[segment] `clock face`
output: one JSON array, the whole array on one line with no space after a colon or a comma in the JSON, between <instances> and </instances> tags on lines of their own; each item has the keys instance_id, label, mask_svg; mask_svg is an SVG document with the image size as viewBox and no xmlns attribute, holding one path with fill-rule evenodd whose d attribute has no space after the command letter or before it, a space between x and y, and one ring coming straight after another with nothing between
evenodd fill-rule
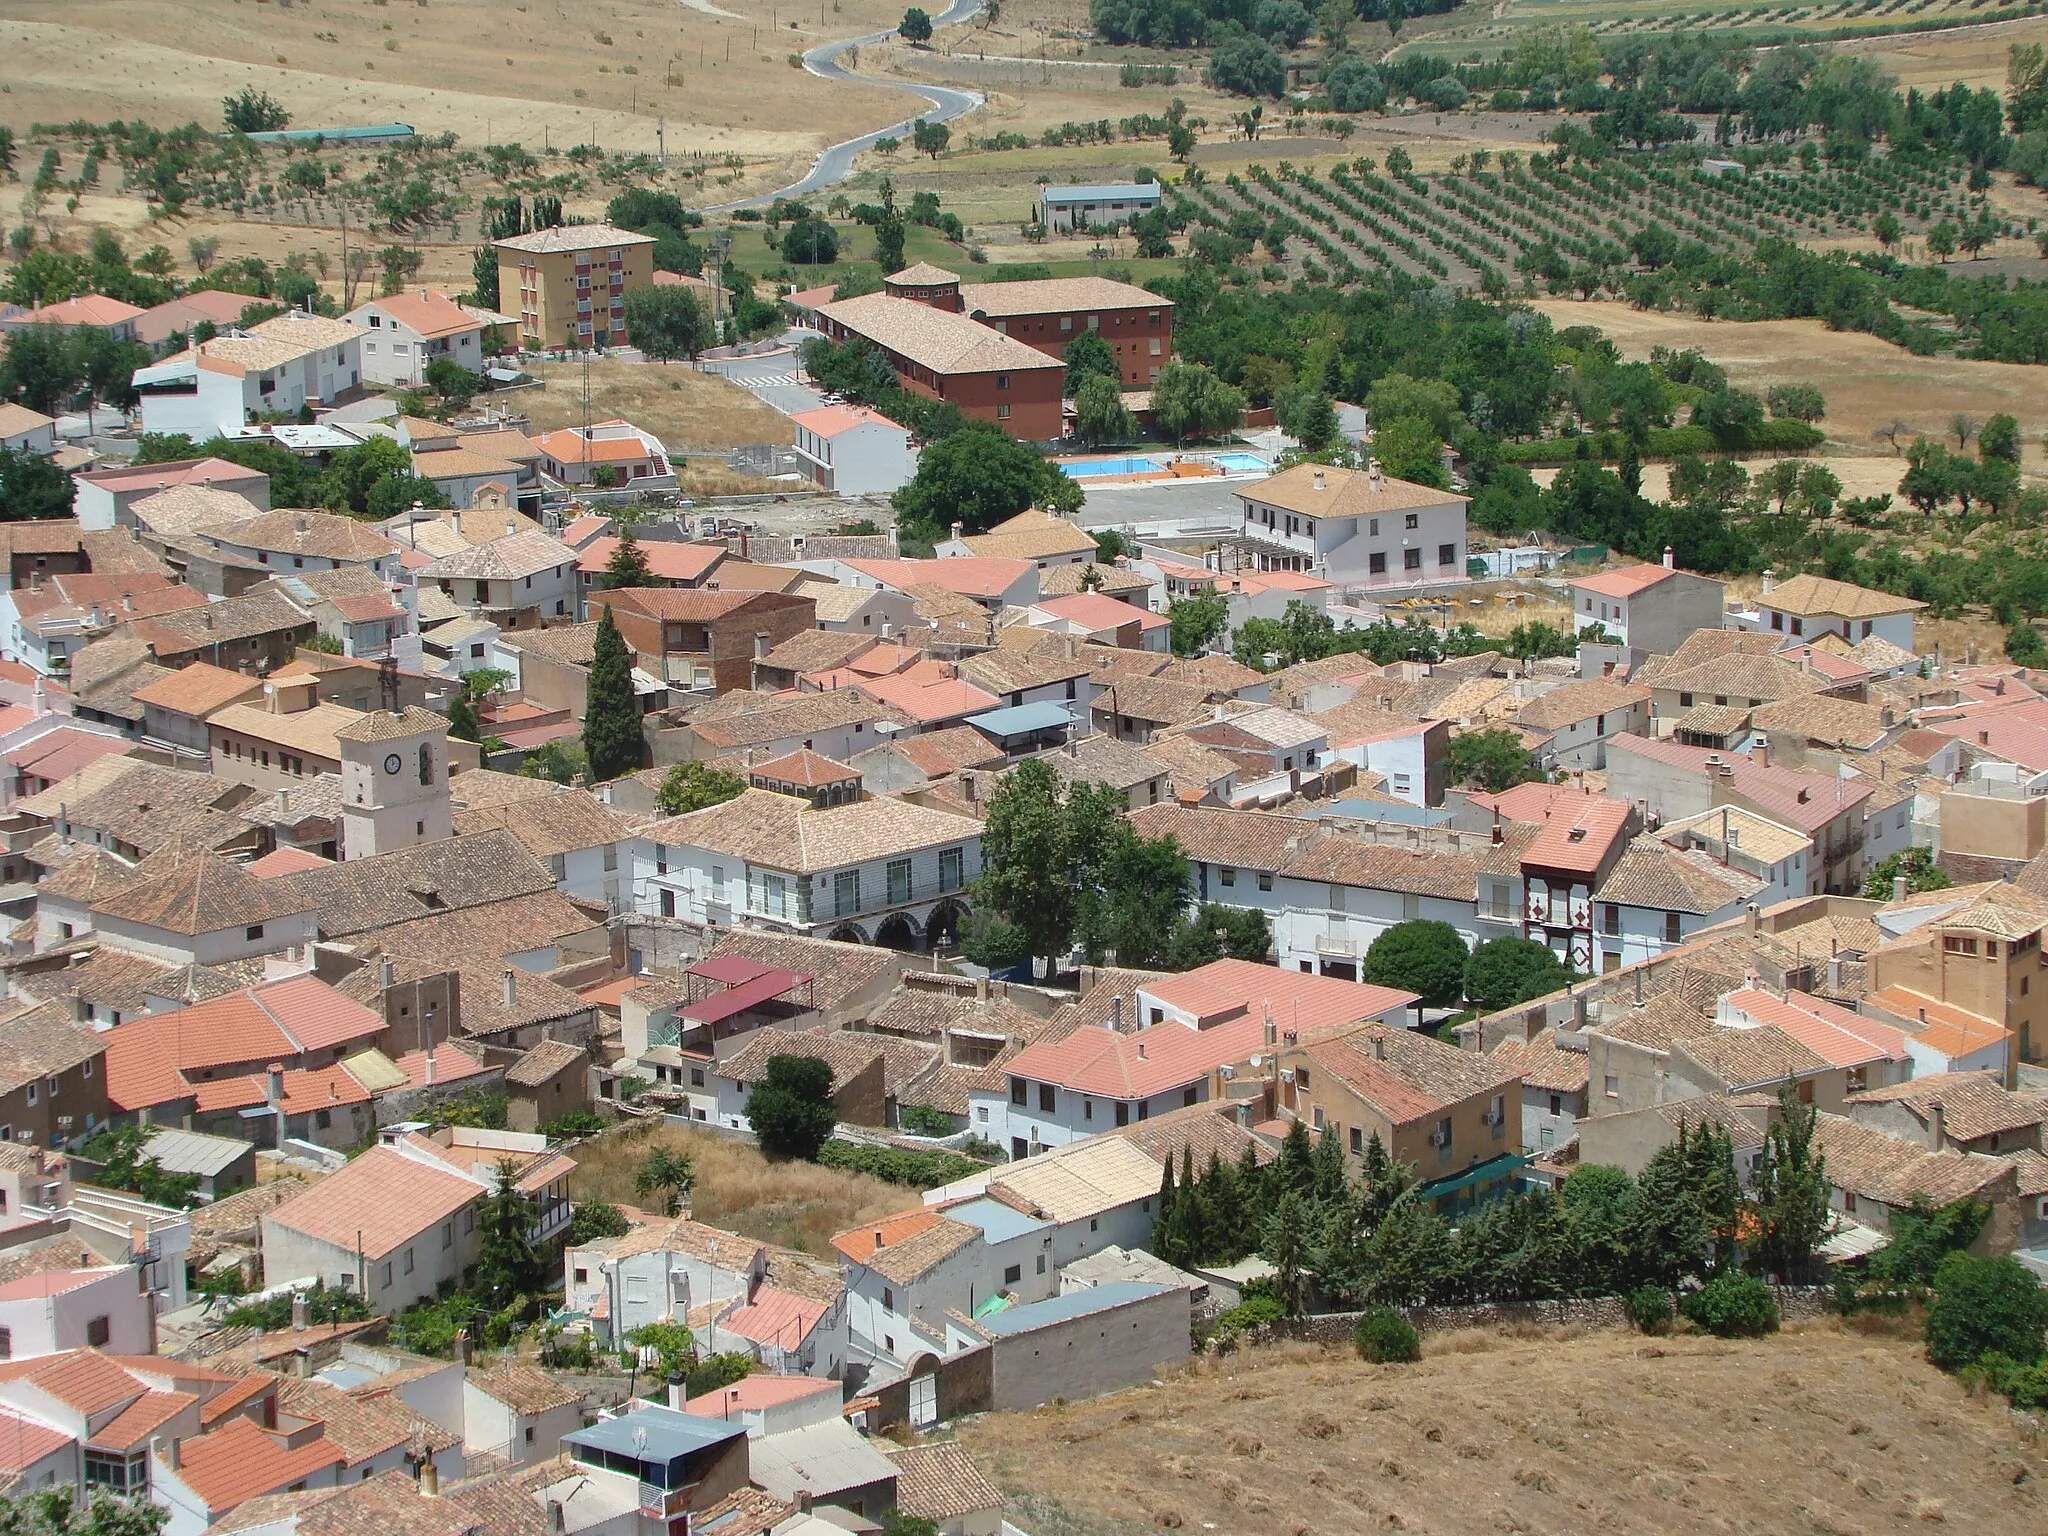
<instances>
[{"instance_id":1,"label":"clock face","mask_svg":"<svg viewBox=\"0 0 2048 1536\"><path fill-rule=\"evenodd\" d=\"M402 768L402 759L398 753L390 753L384 760L384 769L386 773L396 775Z\"/></svg>"}]
</instances>

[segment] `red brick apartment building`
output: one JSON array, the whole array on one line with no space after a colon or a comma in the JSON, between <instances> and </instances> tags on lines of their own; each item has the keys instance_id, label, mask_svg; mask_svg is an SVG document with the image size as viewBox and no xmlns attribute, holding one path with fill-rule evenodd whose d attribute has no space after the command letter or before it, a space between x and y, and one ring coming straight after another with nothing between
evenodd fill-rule
<instances>
[{"instance_id":1,"label":"red brick apartment building","mask_svg":"<svg viewBox=\"0 0 2048 1536\"><path fill-rule=\"evenodd\" d=\"M795 634L815 627L815 606L809 598L778 593L657 588L625 588L601 594L622 637L638 657L640 666L677 688L723 693L749 686L754 659Z\"/></svg>"},{"instance_id":2,"label":"red brick apartment building","mask_svg":"<svg viewBox=\"0 0 2048 1536\"><path fill-rule=\"evenodd\" d=\"M883 294L824 304L817 309L820 325L833 340L866 339L885 354L905 387L932 398L951 400L969 415L997 421L1022 440L1048 440L1060 435L1059 396L1064 377L1048 371L1075 336L1093 330L1112 346L1126 388L1147 389L1172 355L1172 303L1133 285L1095 277L962 285L957 274L924 262L887 277ZM1023 346L989 346L988 331ZM1039 356L1026 360L1024 348Z\"/></svg>"}]
</instances>

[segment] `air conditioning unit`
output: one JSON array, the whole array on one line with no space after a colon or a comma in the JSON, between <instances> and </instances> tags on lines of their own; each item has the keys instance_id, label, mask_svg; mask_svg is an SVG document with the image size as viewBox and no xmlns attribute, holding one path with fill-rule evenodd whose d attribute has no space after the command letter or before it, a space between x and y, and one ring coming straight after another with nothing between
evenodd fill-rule
<instances>
[{"instance_id":1,"label":"air conditioning unit","mask_svg":"<svg viewBox=\"0 0 2048 1536\"><path fill-rule=\"evenodd\" d=\"M1489 1109L1484 1116L1484 1123L1489 1127L1496 1127L1503 1123L1504 1117L1504 1112L1496 1109Z\"/></svg>"},{"instance_id":2,"label":"air conditioning unit","mask_svg":"<svg viewBox=\"0 0 2048 1536\"><path fill-rule=\"evenodd\" d=\"M1432 1146L1439 1148L1445 1148L1450 1145L1451 1137L1448 1130L1439 1129L1431 1133L1430 1141Z\"/></svg>"}]
</instances>

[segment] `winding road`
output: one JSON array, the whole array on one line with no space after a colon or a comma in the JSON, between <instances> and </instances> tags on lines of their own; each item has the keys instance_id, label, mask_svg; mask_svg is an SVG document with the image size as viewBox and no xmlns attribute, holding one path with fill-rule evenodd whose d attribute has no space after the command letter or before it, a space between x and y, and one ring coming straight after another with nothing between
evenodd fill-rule
<instances>
[{"instance_id":1,"label":"winding road","mask_svg":"<svg viewBox=\"0 0 2048 1536\"><path fill-rule=\"evenodd\" d=\"M917 84L853 74L838 62L843 54L860 46L884 41L896 35L893 29L822 44L802 55L805 70L827 80L848 80L914 94L931 103L932 109L870 133L829 146L819 156L808 174L797 182L771 192L703 209L708 214L769 205L779 198L797 198L843 182L851 172L856 156L884 137L906 137L917 118L939 122L953 121L985 104L983 94L927 84ZM956 0L947 10L933 18L934 26L951 25L969 20L980 11L984 0Z\"/></svg>"}]
</instances>

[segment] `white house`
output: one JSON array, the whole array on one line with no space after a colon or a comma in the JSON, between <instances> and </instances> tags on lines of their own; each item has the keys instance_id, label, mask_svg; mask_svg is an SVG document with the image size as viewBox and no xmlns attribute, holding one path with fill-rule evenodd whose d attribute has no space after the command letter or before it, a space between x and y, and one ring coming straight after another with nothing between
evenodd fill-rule
<instances>
[{"instance_id":1,"label":"white house","mask_svg":"<svg viewBox=\"0 0 2048 1536\"><path fill-rule=\"evenodd\" d=\"M536 620L575 617L579 603L578 554L551 536L532 528L522 529L508 515L505 536L456 551L422 565L414 575L418 586L436 585L458 605L482 616L533 614Z\"/></svg>"},{"instance_id":2,"label":"white house","mask_svg":"<svg viewBox=\"0 0 2048 1536\"><path fill-rule=\"evenodd\" d=\"M1652 690L1646 686L1617 684L1604 678L1570 679L1523 705L1515 717L1515 723L1547 738L1536 750L1537 764L1548 772L1561 768L1604 770L1606 763L1606 743L1612 736L1650 734Z\"/></svg>"},{"instance_id":3,"label":"white house","mask_svg":"<svg viewBox=\"0 0 2048 1536\"><path fill-rule=\"evenodd\" d=\"M1670 655L1695 630L1721 628L1726 587L1721 582L1675 570L1668 548L1663 564L1641 564L1570 581L1574 634L1598 628L1616 644L1653 654Z\"/></svg>"},{"instance_id":4,"label":"white house","mask_svg":"<svg viewBox=\"0 0 2048 1536\"><path fill-rule=\"evenodd\" d=\"M1675 848L1696 850L1721 863L1762 880L1762 888L1752 900L1762 909L1788 899L1815 893L1809 864L1814 850L1810 835L1738 806L1724 805L1662 825L1654 835Z\"/></svg>"},{"instance_id":5,"label":"white house","mask_svg":"<svg viewBox=\"0 0 2048 1536\"><path fill-rule=\"evenodd\" d=\"M8 451L44 455L55 453L55 419L15 403L0 401L0 448Z\"/></svg>"},{"instance_id":6,"label":"white house","mask_svg":"<svg viewBox=\"0 0 2048 1536\"><path fill-rule=\"evenodd\" d=\"M467 1376L463 1383L463 1450L493 1456L519 1467L553 1458L560 1452L561 1436L582 1427L583 1393L533 1366L507 1360Z\"/></svg>"},{"instance_id":7,"label":"white house","mask_svg":"<svg viewBox=\"0 0 2048 1536\"><path fill-rule=\"evenodd\" d=\"M487 364L486 335L498 325L515 325L515 319L458 303L443 292L423 288L413 292L370 299L345 315L346 322L363 333L360 339L363 377L369 383L409 387L423 384L429 363L445 359L472 373L481 373Z\"/></svg>"},{"instance_id":8,"label":"white house","mask_svg":"<svg viewBox=\"0 0 2048 1536\"><path fill-rule=\"evenodd\" d=\"M1759 594L1750 606L1727 613L1726 622L1731 627L1811 640L1825 634L1838 634L1853 645L1874 635L1905 651L1914 653L1914 615L1926 603L1818 576L1800 575L1779 583L1769 569L1764 573Z\"/></svg>"},{"instance_id":9,"label":"white house","mask_svg":"<svg viewBox=\"0 0 2048 1536\"><path fill-rule=\"evenodd\" d=\"M915 473L917 458L907 430L883 415L861 406L835 404L792 414L795 451L804 462L805 472L821 489L843 495L890 494L904 486Z\"/></svg>"},{"instance_id":10,"label":"white house","mask_svg":"<svg viewBox=\"0 0 2048 1536\"><path fill-rule=\"evenodd\" d=\"M1242 507L1241 535L1257 569L1308 572L1346 587L1397 589L1465 582L1466 497L1385 476L1374 459L1363 472L1303 463L1236 492Z\"/></svg>"},{"instance_id":11,"label":"white house","mask_svg":"<svg viewBox=\"0 0 2048 1536\"><path fill-rule=\"evenodd\" d=\"M1700 930L1738 917L1766 888L1761 877L1716 861L1703 852L1683 851L1653 837L1640 837L1630 844L1592 894L1596 936L1603 970L1612 970L1648 960L1684 942Z\"/></svg>"},{"instance_id":12,"label":"white house","mask_svg":"<svg viewBox=\"0 0 2048 1536\"><path fill-rule=\"evenodd\" d=\"M143 1355L154 1353L153 1306L147 1289L138 1284L138 1273L133 1264L83 1269L55 1270L27 1274L0 1285L0 1358L20 1360L81 1348L97 1348L114 1354Z\"/></svg>"},{"instance_id":13,"label":"white house","mask_svg":"<svg viewBox=\"0 0 2048 1536\"><path fill-rule=\"evenodd\" d=\"M751 788L735 801L643 827L632 854L634 908L703 925L727 926L743 921L783 931L909 949L926 949L960 933L968 911L966 889L980 874L980 823L971 818L886 797L815 809L805 800Z\"/></svg>"}]
</instances>

